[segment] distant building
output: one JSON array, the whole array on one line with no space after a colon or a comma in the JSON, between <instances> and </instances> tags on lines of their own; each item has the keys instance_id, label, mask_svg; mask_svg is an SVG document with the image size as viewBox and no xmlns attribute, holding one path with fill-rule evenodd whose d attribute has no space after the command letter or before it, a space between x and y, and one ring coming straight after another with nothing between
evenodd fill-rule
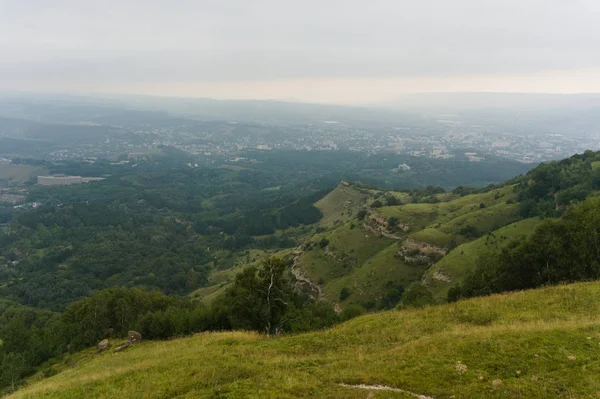
<instances>
[{"instance_id":1,"label":"distant building","mask_svg":"<svg viewBox=\"0 0 600 399\"><path fill-rule=\"evenodd\" d=\"M467 152L464 154L466 158L467 157L470 162L480 162L484 160L485 160L485 158L481 156L478 156L478 154L474 152Z\"/></svg>"},{"instance_id":2,"label":"distant building","mask_svg":"<svg viewBox=\"0 0 600 399\"><path fill-rule=\"evenodd\" d=\"M91 177L71 176L38 176L38 184L43 185L66 185L86 183L88 182L104 180L104 178Z\"/></svg>"}]
</instances>

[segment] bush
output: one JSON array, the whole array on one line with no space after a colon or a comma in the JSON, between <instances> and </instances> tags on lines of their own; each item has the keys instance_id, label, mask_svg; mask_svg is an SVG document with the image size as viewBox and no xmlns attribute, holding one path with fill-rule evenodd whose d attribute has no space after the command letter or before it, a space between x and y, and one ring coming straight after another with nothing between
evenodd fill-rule
<instances>
[{"instance_id":1,"label":"bush","mask_svg":"<svg viewBox=\"0 0 600 399\"><path fill-rule=\"evenodd\" d=\"M383 206L382 202L379 200L377 200L373 202L371 206L373 208L379 208Z\"/></svg>"},{"instance_id":2,"label":"bush","mask_svg":"<svg viewBox=\"0 0 600 399\"><path fill-rule=\"evenodd\" d=\"M357 218L360 220L364 220L367 214L367 211L365 209L361 209L357 214Z\"/></svg>"},{"instance_id":3,"label":"bush","mask_svg":"<svg viewBox=\"0 0 600 399\"><path fill-rule=\"evenodd\" d=\"M339 297L340 301L344 301L345 300L351 295L351 291L346 287L343 287L340 292Z\"/></svg>"},{"instance_id":4,"label":"bush","mask_svg":"<svg viewBox=\"0 0 600 399\"><path fill-rule=\"evenodd\" d=\"M387 206L394 206L401 205L401 201L394 196L392 195L391 195L386 198L386 202Z\"/></svg>"},{"instance_id":5,"label":"bush","mask_svg":"<svg viewBox=\"0 0 600 399\"><path fill-rule=\"evenodd\" d=\"M346 306L341 315L341 316L343 320L347 320L363 315L365 312L363 308L358 305L350 305Z\"/></svg>"},{"instance_id":6,"label":"bush","mask_svg":"<svg viewBox=\"0 0 600 399\"><path fill-rule=\"evenodd\" d=\"M420 283L413 283L404 293L402 296L402 305L405 307L421 307L434 304L433 293L426 287Z\"/></svg>"},{"instance_id":7,"label":"bush","mask_svg":"<svg viewBox=\"0 0 600 399\"><path fill-rule=\"evenodd\" d=\"M462 228L458 233L468 238L476 238L480 237L480 233L476 227L471 225L467 225L466 227Z\"/></svg>"}]
</instances>

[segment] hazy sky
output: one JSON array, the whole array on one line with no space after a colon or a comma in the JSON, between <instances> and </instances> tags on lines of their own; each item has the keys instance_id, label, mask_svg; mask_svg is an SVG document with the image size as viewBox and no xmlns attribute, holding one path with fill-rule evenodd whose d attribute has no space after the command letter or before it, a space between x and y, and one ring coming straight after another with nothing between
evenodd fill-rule
<instances>
[{"instance_id":1,"label":"hazy sky","mask_svg":"<svg viewBox=\"0 0 600 399\"><path fill-rule=\"evenodd\" d=\"M309 101L349 103L384 102L400 93L432 91L600 92L600 0L295 0L169 0L0 0L0 90L79 92L110 92L226 98L279 98Z\"/></svg>"}]
</instances>

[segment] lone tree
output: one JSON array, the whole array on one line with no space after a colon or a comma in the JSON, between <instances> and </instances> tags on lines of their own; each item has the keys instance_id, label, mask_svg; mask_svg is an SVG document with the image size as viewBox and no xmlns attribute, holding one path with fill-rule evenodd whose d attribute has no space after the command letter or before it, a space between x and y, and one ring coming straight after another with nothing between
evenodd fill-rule
<instances>
[{"instance_id":1,"label":"lone tree","mask_svg":"<svg viewBox=\"0 0 600 399\"><path fill-rule=\"evenodd\" d=\"M267 334L278 334L286 322L285 315L292 292L291 283L284 277L285 265L280 258L271 258L262 263L260 269L250 267L237 275L233 286L229 288L221 300L220 306L226 310L231 327L235 329L248 329L263 331Z\"/></svg>"}]
</instances>

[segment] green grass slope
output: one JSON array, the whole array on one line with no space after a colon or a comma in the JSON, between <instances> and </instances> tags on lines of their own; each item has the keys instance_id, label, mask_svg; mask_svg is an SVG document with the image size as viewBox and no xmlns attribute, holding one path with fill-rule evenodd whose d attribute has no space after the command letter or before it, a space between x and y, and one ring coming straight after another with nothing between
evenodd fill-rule
<instances>
[{"instance_id":1,"label":"green grass slope","mask_svg":"<svg viewBox=\"0 0 600 399\"><path fill-rule=\"evenodd\" d=\"M462 196L450 193L439 194L435 196L437 203L404 203L410 199L407 193L384 193L355 187L350 184L343 183L316 204L325 215L320 225L328 230L310 238L308 247L294 262L312 282L320 285L328 300L337 303L341 291L345 288L352 294L342 301L342 306L353 303L366 306L383 298L390 286L408 286L412 283L420 280L432 263L425 261L407 261L398 252L407 252L401 248L405 239L410 238L413 242L430 244L439 247L440 253L455 245L467 243L480 235L493 232L519 219L514 186L499 187L489 191ZM377 196L383 203L391 195L402 201L402 205L381 207L376 209L370 208L371 201ZM385 222L392 217L397 218L398 226L408 228L390 231ZM361 208L370 210L364 221L357 220L356 214ZM447 288L435 286L437 296L444 296ZM481 247L475 244L469 252L474 257ZM329 242L326 246L318 245L324 237Z\"/></svg>"},{"instance_id":2,"label":"green grass slope","mask_svg":"<svg viewBox=\"0 0 600 399\"><path fill-rule=\"evenodd\" d=\"M369 191L355 187L346 182L342 182L332 191L314 204L317 208L321 210L323 217L319 222L319 226L327 228L344 223L351 219L352 215L355 214L362 204L366 202L369 196Z\"/></svg>"},{"instance_id":3,"label":"green grass slope","mask_svg":"<svg viewBox=\"0 0 600 399\"><path fill-rule=\"evenodd\" d=\"M324 288L327 292L331 293L331 298L337 300L342 289L347 287L350 291L350 296L343 302L349 304L364 304L373 301L381 300L385 292L385 286L391 282L395 285L408 286L413 282L418 281L429 266L422 264L414 265L410 265L400 260L397 255L398 249L398 244L394 241L358 266L353 268L346 274L342 277L326 284Z\"/></svg>"},{"instance_id":4,"label":"green grass slope","mask_svg":"<svg viewBox=\"0 0 600 399\"><path fill-rule=\"evenodd\" d=\"M459 197L455 197L445 194L436 196L441 202L431 204L423 203L380 208L379 212L386 217L397 217L401 223L408 225L411 237L418 241L426 242L437 246L448 247L452 241L459 243L467 242L471 239L460 234L462 230L471 226L476 228L479 233L487 233L497 229L507 224L518 220L518 205L507 201L516 199L516 195L513 190L513 186L506 186L486 192Z\"/></svg>"},{"instance_id":5,"label":"green grass slope","mask_svg":"<svg viewBox=\"0 0 600 399\"><path fill-rule=\"evenodd\" d=\"M426 284L433 293L437 301L441 302L446 300L448 290L454 285L462 282L467 272L474 269L478 256L489 248L505 245L511 240L520 236L526 236L532 234L536 225L540 222L540 218L529 218L506 226L494 231L489 235L481 237L474 241L460 245L450 252L428 270L425 275Z\"/></svg>"},{"instance_id":6,"label":"green grass slope","mask_svg":"<svg viewBox=\"0 0 600 399\"><path fill-rule=\"evenodd\" d=\"M409 392L431 398L595 398L600 390L600 311L600 282L562 286L475 299L416 310L391 311L359 317L329 330L294 336L272 338L244 332L200 334L193 337L162 342L144 342L120 353L107 352L95 356L93 348L78 355L79 363L52 377L31 384L12 395L10 399L174 398L411 398ZM377 390L359 385L378 386L394 390Z\"/></svg>"},{"instance_id":7,"label":"green grass slope","mask_svg":"<svg viewBox=\"0 0 600 399\"><path fill-rule=\"evenodd\" d=\"M336 301L340 291L346 284L351 284L349 277L358 269L362 269L365 262L374 257L391 245L396 246L394 240L368 233L358 226L353 228L350 222L332 231L313 237L311 248L298 257L297 263L310 278L314 282L321 284L329 300ZM323 237L329 240L327 247L322 247L318 244Z\"/></svg>"}]
</instances>

